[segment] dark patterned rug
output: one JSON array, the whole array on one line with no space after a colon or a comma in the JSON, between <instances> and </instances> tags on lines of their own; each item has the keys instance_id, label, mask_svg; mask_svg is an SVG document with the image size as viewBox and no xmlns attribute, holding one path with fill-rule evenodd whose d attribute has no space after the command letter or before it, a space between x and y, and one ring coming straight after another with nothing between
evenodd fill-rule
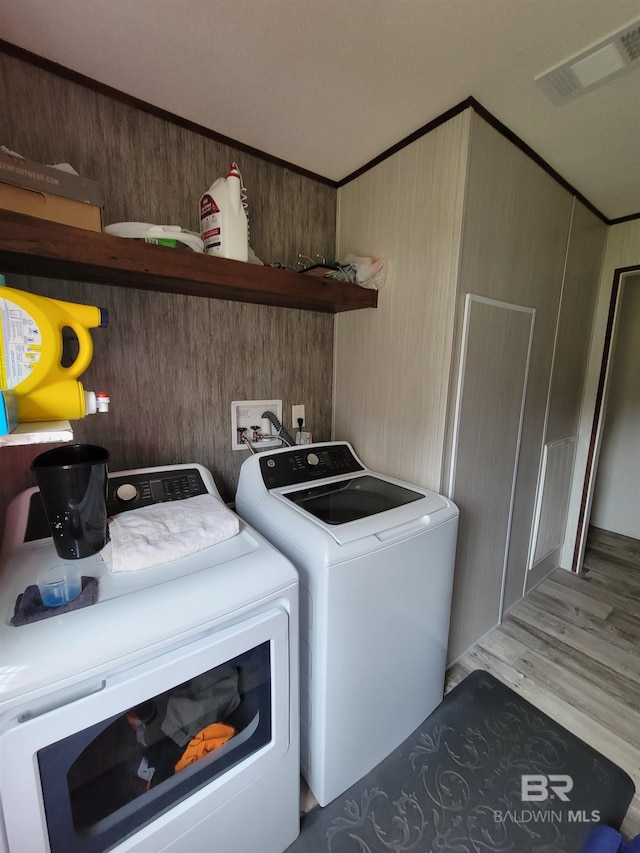
<instances>
[{"instance_id":1,"label":"dark patterned rug","mask_svg":"<svg viewBox=\"0 0 640 853\"><path fill-rule=\"evenodd\" d=\"M579 853L594 823L602 822L618 829L636 789L629 775L486 672L476 670L452 690L441 704L403 744L342 796L323 808L316 808L303 818L300 836L285 853L508 853Z\"/></svg>"}]
</instances>

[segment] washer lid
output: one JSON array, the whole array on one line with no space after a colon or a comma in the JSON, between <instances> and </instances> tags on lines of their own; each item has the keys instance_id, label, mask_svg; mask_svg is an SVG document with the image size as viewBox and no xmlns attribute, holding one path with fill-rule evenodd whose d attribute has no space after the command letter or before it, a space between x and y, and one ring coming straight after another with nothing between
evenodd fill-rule
<instances>
[{"instance_id":1,"label":"washer lid","mask_svg":"<svg viewBox=\"0 0 640 853\"><path fill-rule=\"evenodd\" d=\"M318 532L341 546L360 541L360 548L364 547L364 540L369 539L373 547L379 547L380 543L413 536L432 528L458 515L457 508L446 498L436 493L381 475L366 472L352 477L346 476L312 484L306 489L289 488L272 490L268 495L286 509L284 517L272 513L270 504L264 506L265 515L273 525L285 524L288 538L299 540L304 549L311 547L309 543ZM300 524L287 517L294 512L300 520Z\"/></svg>"},{"instance_id":2,"label":"washer lid","mask_svg":"<svg viewBox=\"0 0 640 853\"><path fill-rule=\"evenodd\" d=\"M328 525L344 524L361 519L405 505L423 498L424 494L368 474L283 494L285 498Z\"/></svg>"}]
</instances>

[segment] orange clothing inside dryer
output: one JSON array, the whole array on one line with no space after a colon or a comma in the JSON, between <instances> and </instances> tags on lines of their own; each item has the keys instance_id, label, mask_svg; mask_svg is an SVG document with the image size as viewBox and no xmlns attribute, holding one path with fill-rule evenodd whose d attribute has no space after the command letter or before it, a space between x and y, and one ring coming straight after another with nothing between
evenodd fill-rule
<instances>
[{"instance_id":1,"label":"orange clothing inside dryer","mask_svg":"<svg viewBox=\"0 0 640 853\"><path fill-rule=\"evenodd\" d=\"M221 746L234 736L235 730L232 726L217 722L209 725L194 736L187 746L182 756L175 766L175 772L178 772Z\"/></svg>"}]
</instances>

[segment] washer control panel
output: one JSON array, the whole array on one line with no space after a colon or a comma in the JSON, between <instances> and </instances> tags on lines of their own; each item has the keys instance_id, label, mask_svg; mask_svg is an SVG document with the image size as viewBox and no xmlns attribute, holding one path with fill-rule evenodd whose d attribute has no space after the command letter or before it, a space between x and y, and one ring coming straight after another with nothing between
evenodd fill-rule
<instances>
[{"instance_id":1,"label":"washer control panel","mask_svg":"<svg viewBox=\"0 0 640 853\"><path fill-rule=\"evenodd\" d=\"M307 448L303 445L289 451L272 454L262 454L259 460L262 477L266 487L270 489L303 483L311 481L364 470L363 466L357 461L349 446L345 444L323 445L315 445L311 448Z\"/></svg>"}]
</instances>

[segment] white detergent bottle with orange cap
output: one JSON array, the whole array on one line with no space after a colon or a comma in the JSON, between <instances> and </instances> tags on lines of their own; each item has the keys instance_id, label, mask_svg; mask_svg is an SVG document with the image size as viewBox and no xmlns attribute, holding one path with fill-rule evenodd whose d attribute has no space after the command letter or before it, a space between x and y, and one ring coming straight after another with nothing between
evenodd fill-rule
<instances>
[{"instance_id":1,"label":"white detergent bottle with orange cap","mask_svg":"<svg viewBox=\"0 0 640 853\"><path fill-rule=\"evenodd\" d=\"M248 223L246 209L246 195L241 176L236 164L232 162L227 178L218 178L200 199L200 230L206 253L217 256L246 262L248 258Z\"/></svg>"},{"instance_id":2,"label":"white detergent bottle with orange cap","mask_svg":"<svg viewBox=\"0 0 640 853\"><path fill-rule=\"evenodd\" d=\"M25 292L0 285L0 389L9 396L17 398L18 422L80 419L95 412L108 410L108 398L103 392L97 395L85 390L77 378L90 364L93 354L93 342L89 329L108 326L107 310L98 307L62 301Z\"/></svg>"}]
</instances>

